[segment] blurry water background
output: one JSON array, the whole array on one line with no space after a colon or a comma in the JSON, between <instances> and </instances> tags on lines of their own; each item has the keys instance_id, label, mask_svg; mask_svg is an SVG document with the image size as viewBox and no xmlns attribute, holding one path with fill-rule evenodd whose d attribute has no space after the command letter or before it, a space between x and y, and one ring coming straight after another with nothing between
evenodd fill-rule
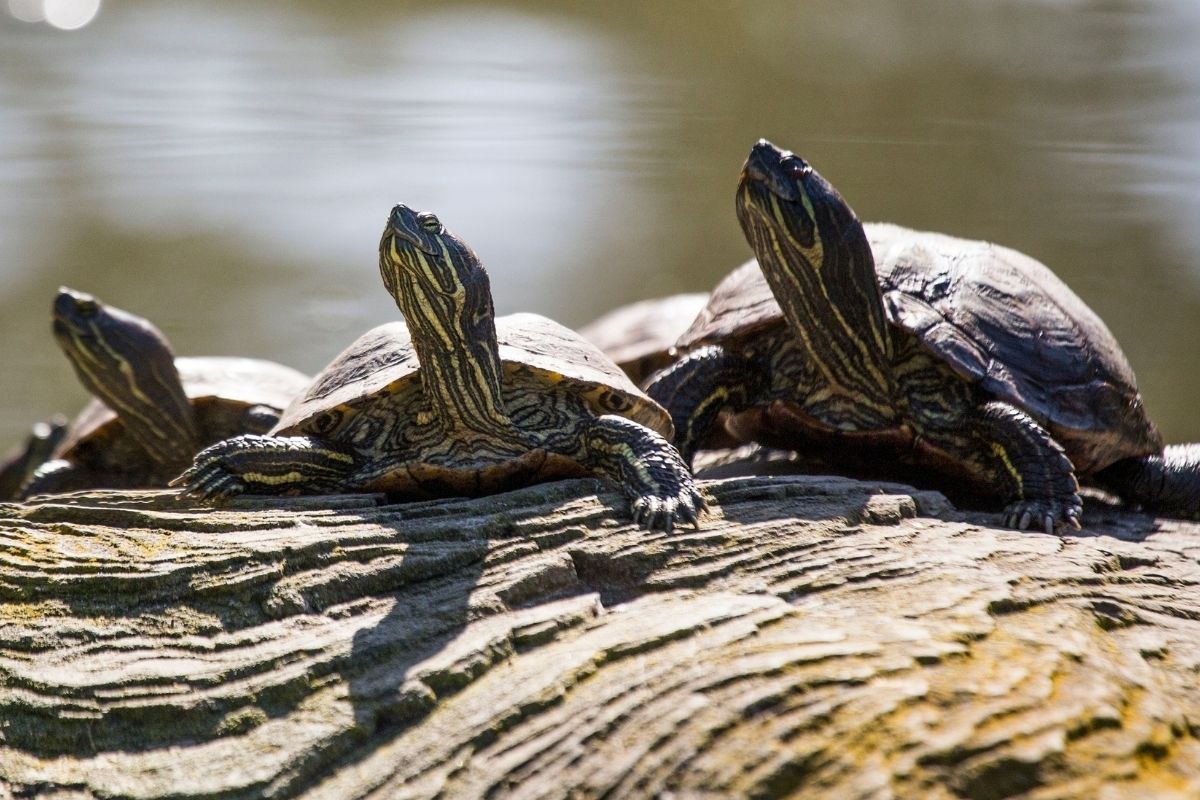
<instances>
[{"instance_id":1,"label":"blurry water background","mask_svg":"<svg viewBox=\"0 0 1200 800\"><path fill-rule=\"evenodd\" d=\"M1108 322L1134 364L1151 413L1173 440L1200 439L1200 2L867 0L362 3L129 0L93 0L0 0L0 450L53 411L75 413L86 397L50 336L47 309L56 286L66 284L153 319L182 354L241 354L272 358L314 372L367 327L399 317L377 276L375 248L388 210L396 201L435 211L477 249L490 269L498 311L535 310L575 326L618 304L655 294L706 289L749 254L731 210L736 176L750 145L762 135L809 158L864 217L1003 242L1044 260Z\"/></svg>"}]
</instances>

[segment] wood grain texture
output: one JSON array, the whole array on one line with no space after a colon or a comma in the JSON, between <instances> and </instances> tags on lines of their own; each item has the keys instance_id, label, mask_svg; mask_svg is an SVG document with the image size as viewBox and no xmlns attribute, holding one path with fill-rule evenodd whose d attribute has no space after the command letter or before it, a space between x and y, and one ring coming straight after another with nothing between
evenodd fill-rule
<instances>
[{"instance_id":1,"label":"wood grain texture","mask_svg":"<svg viewBox=\"0 0 1200 800\"><path fill-rule=\"evenodd\" d=\"M836 478L772 477L707 482L715 511L701 530L665 535L640 531L621 515L622 499L592 480L561 482L479 500L386 506L376 495L237 502L220 511L187 507L165 492L80 494L25 506L0 505L0 798L484 797L1129 798L1200 797L1200 601L1200 526L1089 506L1086 530L1066 538L998 530L996 517L956 513L936 494Z\"/></svg>"}]
</instances>

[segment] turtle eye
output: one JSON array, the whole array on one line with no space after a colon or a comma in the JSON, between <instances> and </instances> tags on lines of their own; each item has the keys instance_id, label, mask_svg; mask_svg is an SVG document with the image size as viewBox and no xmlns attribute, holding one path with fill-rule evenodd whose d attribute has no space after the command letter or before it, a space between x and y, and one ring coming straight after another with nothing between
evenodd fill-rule
<instances>
[{"instance_id":1,"label":"turtle eye","mask_svg":"<svg viewBox=\"0 0 1200 800\"><path fill-rule=\"evenodd\" d=\"M84 316L90 317L97 313L98 309L98 305L94 298L88 297L78 298L75 303L75 308L78 313Z\"/></svg>"},{"instance_id":2,"label":"turtle eye","mask_svg":"<svg viewBox=\"0 0 1200 800\"><path fill-rule=\"evenodd\" d=\"M442 228L441 223L436 215L428 212L418 213L417 220L419 225L426 231L436 233Z\"/></svg>"},{"instance_id":3,"label":"turtle eye","mask_svg":"<svg viewBox=\"0 0 1200 800\"><path fill-rule=\"evenodd\" d=\"M781 165L787 172L793 176L798 177L808 174L812 171L812 167L802 159L793 155L783 159Z\"/></svg>"},{"instance_id":4,"label":"turtle eye","mask_svg":"<svg viewBox=\"0 0 1200 800\"><path fill-rule=\"evenodd\" d=\"M315 418L311 424L311 428L313 432L319 435L323 435L328 434L336 428L341 419L341 414L337 409L325 411Z\"/></svg>"}]
</instances>

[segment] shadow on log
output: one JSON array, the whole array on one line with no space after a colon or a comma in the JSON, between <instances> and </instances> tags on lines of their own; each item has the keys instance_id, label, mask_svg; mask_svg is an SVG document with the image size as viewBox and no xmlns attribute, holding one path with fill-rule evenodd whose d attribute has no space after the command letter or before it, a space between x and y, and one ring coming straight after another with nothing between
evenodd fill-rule
<instances>
[{"instance_id":1,"label":"shadow on log","mask_svg":"<svg viewBox=\"0 0 1200 800\"><path fill-rule=\"evenodd\" d=\"M376 495L237 502L221 511L184 506L169 492L87 493L0 508L0 798L482 797L1131 798L1200 796L1200 665L1200 526L1089 506L1085 531L1065 537L997 530L997 516L958 514L938 494L826 476L708 481L714 512L701 530L651 535L613 513L625 503L588 480L556 483L478 500L388 506Z\"/></svg>"}]
</instances>

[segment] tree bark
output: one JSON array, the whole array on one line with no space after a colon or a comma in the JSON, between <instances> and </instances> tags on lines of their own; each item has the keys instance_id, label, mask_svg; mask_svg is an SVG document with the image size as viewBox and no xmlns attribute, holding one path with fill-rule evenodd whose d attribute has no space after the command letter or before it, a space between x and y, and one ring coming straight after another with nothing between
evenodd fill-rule
<instances>
[{"instance_id":1,"label":"tree bark","mask_svg":"<svg viewBox=\"0 0 1200 800\"><path fill-rule=\"evenodd\" d=\"M239 501L217 510L185 506L167 492L87 493L0 508L0 798L484 797L1129 798L1200 796L1200 600L1200 526L1088 505L1085 531L1062 537L997 530L998 516L958 513L936 493L828 477L773 477L707 482L713 510L700 529L651 534L632 526L620 497L593 481L560 482L478 500L389 505L376 495Z\"/></svg>"}]
</instances>

